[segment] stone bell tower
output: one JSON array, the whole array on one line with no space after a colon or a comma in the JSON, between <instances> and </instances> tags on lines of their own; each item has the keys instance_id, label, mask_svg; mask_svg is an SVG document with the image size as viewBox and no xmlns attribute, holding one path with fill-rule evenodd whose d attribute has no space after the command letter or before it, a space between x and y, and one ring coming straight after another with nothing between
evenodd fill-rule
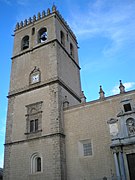
<instances>
[{"instance_id":1,"label":"stone bell tower","mask_svg":"<svg viewBox=\"0 0 135 180\"><path fill-rule=\"evenodd\" d=\"M4 180L41 180L45 179L50 180L66 180L66 178L65 138L63 112L63 103L66 97L69 106L81 103L82 94L80 80L80 68L78 62L77 41L75 36L67 24L57 10L55 6L53 6L51 12L49 8L46 13L44 10L41 15L39 12L38 15L28 19L21 23L17 23L15 31L11 73L10 86L8 97L8 108L6 130L5 152L4 165Z\"/></svg>"}]
</instances>

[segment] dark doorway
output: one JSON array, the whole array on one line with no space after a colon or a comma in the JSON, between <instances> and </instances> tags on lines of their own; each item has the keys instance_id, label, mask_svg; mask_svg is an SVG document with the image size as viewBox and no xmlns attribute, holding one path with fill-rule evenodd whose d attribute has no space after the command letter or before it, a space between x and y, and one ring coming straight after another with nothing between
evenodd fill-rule
<instances>
[{"instance_id":1,"label":"dark doorway","mask_svg":"<svg viewBox=\"0 0 135 180\"><path fill-rule=\"evenodd\" d=\"M127 156L128 166L129 170L130 180L135 180L135 153L131 154L128 154Z\"/></svg>"}]
</instances>

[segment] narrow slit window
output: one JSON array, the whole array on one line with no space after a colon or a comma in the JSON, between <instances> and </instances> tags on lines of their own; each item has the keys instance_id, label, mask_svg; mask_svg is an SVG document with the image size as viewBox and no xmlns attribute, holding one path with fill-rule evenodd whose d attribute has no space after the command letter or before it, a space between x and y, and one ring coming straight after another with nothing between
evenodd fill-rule
<instances>
[{"instance_id":1,"label":"narrow slit window","mask_svg":"<svg viewBox=\"0 0 135 180\"><path fill-rule=\"evenodd\" d=\"M64 46L65 46L65 36L63 32L64 31L60 31L61 44Z\"/></svg>"},{"instance_id":2,"label":"narrow slit window","mask_svg":"<svg viewBox=\"0 0 135 180\"><path fill-rule=\"evenodd\" d=\"M74 48L72 43L70 43L70 54L73 58L74 56Z\"/></svg>"},{"instance_id":3,"label":"narrow slit window","mask_svg":"<svg viewBox=\"0 0 135 180\"><path fill-rule=\"evenodd\" d=\"M35 33L35 28L33 26L32 31L32 35L36 34Z\"/></svg>"}]
</instances>

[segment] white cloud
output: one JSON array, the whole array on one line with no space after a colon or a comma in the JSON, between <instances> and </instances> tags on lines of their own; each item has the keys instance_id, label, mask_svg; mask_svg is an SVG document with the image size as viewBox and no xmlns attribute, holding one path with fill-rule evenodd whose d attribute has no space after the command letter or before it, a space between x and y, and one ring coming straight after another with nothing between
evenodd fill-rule
<instances>
[{"instance_id":1,"label":"white cloud","mask_svg":"<svg viewBox=\"0 0 135 180\"><path fill-rule=\"evenodd\" d=\"M135 82L126 82L128 83L124 83L125 89L128 90L132 88L133 86L134 88Z\"/></svg>"},{"instance_id":2,"label":"white cloud","mask_svg":"<svg viewBox=\"0 0 135 180\"><path fill-rule=\"evenodd\" d=\"M125 86L125 90L128 91L132 89L135 85L135 82L127 82L122 84ZM118 85L114 86L114 87L111 91L112 94L118 94L120 92L119 87L119 85Z\"/></svg>"},{"instance_id":3,"label":"white cloud","mask_svg":"<svg viewBox=\"0 0 135 180\"><path fill-rule=\"evenodd\" d=\"M111 91L112 94L118 94L120 92L119 87L119 85L118 85L114 86L114 87Z\"/></svg>"},{"instance_id":4,"label":"white cloud","mask_svg":"<svg viewBox=\"0 0 135 180\"><path fill-rule=\"evenodd\" d=\"M103 1L96 0L94 4L90 3L87 7L87 10L78 10L80 11L76 10L78 12L73 11L71 17L69 21L74 31L80 39L95 37L99 35L106 38L110 41L110 45L105 47L102 52L106 55L112 54L121 48L125 43L126 45L128 41L135 41L135 33L134 29L135 25L135 2L133 1L126 1L120 0L117 2L112 1L114 0L107 1L109 0L101 0Z\"/></svg>"}]
</instances>

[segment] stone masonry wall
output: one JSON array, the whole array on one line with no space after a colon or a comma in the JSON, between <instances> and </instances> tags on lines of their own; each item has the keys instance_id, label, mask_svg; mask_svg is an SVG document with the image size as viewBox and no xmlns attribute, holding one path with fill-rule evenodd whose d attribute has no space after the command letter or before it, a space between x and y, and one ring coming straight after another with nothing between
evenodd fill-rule
<instances>
[{"instance_id":1,"label":"stone masonry wall","mask_svg":"<svg viewBox=\"0 0 135 180\"><path fill-rule=\"evenodd\" d=\"M103 179L103 177L111 178L112 176L116 177L116 175L114 163L113 154L110 147L111 143L111 138L109 130L109 126L106 122L111 118L117 118L117 114L121 111L121 104L120 102L124 99L129 98L127 99L132 99L135 104L135 91L127 93L118 95L107 98L103 100L99 100L88 103L81 105L71 107L73 108L68 108L64 112L64 118L65 130L66 138L65 136L66 148L67 174L67 179L70 180L89 180ZM92 156L85 156L85 157L80 154L80 143L84 140L91 140L92 146Z\"/></svg>"}]
</instances>

